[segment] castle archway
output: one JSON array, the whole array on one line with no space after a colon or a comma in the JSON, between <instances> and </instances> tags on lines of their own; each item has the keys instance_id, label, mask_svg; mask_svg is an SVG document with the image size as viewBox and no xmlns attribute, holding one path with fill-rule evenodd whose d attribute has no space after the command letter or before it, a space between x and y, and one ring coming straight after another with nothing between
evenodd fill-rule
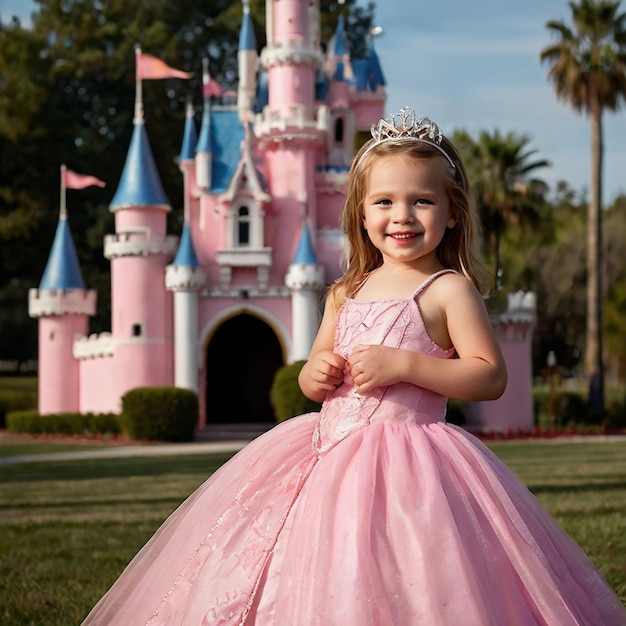
<instances>
[{"instance_id":1,"label":"castle archway","mask_svg":"<svg viewBox=\"0 0 626 626\"><path fill-rule=\"evenodd\" d=\"M206 353L206 401L207 423L214 424L258 423L273 423L275 418L269 397L271 386L275 372L283 365L283 352L277 336L271 327L261 319L245 312L224 321L215 332L208 345Z\"/></svg>"}]
</instances>

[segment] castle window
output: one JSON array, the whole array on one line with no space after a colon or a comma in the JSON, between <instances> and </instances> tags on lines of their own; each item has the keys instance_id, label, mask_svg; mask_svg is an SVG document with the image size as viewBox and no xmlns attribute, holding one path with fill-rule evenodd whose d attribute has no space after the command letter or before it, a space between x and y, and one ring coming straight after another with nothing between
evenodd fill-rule
<instances>
[{"instance_id":1,"label":"castle window","mask_svg":"<svg viewBox=\"0 0 626 626\"><path fill-rule=\"evenodd\" d=\"M142 324L140 323L134 323L132 326L132 336L135 337L140 337L142 334Z\"/></svg>"},{"instance_id":2,"label":"castle window","mask_svg":"<svg viewBox=\"0 0 626 626\"><path fill-rule=\"evenodd\" d=\"M251 218L249 209L245 205L238 208L237 219L237 246L246 246L250 245Z\"/></svg>"},{"instance_id":3,"label":"castle window","mask_svg":"<svg viewBox=\"0 0 626 626\"><path fill-rule=\"evenodd\" d=\"M343 118L338 118L335 122L335 143L343 143L344 139L344 123Z\"/></svg>"}]
</instances>

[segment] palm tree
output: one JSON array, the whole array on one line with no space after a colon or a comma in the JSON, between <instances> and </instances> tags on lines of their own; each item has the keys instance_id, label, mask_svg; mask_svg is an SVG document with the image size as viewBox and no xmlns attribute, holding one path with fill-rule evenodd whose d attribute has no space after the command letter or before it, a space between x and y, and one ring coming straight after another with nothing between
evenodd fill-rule
<instances>
[{"instance_id":1,"label":"palm tree","mask_svg":"<svg viewBox=\"0 0 626 626\"><path fill-rule=\"evenodd\" d=\"M587 320L585 360L590 383L589 407L604 408L603 318L602 311L602 242L601 233L603 145L602 116L604 109L616 111L626 98L626 13L618 13L621 0L614 2L606 0L580 0L580 3L570 2L574 29L559 21L549 21L545 26L560 38L557 42L543 49L540 56L541 61L550 63L548 78L553 84L558 98L570 104L576 111L589 115L591 122L591 199L588 206L587 225Z\"/></svg>"},{"instance_id":2,"label":"palm tree","mask_svg":"<svg viewBox=\"0 0 626 626\"><path fill-rule=\"evenodd\" d=\"M529 138L524 135L517 135L511 132L503 134L496 130L492 132L481 131L476 141L464 131L457 131L454 136L454 140L463 154L472 184L485 236L487 250L491 258L497 290L500 286L501 263L500 256L500 242L507 225L536 224L547 189L545 182L532 176L534 171L550 165L546 159L533 159L537 151L528 148Z\"/></svg>"}]
</instances>

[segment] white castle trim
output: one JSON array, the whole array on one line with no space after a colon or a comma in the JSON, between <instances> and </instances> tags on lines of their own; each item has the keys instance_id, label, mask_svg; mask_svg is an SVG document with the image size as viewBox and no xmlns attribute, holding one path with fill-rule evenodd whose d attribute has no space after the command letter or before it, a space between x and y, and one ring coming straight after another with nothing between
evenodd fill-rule
<instances>
[{"instance_id":1,"label":"white castle trim","mask_svg":"<svg viewBox=\"0 0 626 626\"><path fill-rule=\"evenodd\" d=\"M533 324L536 318L536 296L534 292L518 291L507 295L507 306L506 310L497 316L496 321L503 324L518 323L522 323Z\"/></svg>"},{"instance_id":2,"label":"white castle trim","mask_svg":"<svg viewBox=\"0 0 626 626\"><path fill-rule=\"evenodd\" d=\"M96 308L96 300L97 296L95 290L71 289L67 290L29 289L29 315L32 317L37 317L68 314L86 315L90 316L95 314Z\"/></svg>"},{"instance_id":3,"label":"white castle trim","mask_svg":"<svg viewBox=\"0 0 626 626\"><path fill-rule=\"evenodd\" d=\"M267 107L260 113L255 116L254 125L254 133L260 139L271 139L275 141L292 140L297 138L317 142L323 144L327 143L327 136L330 126L330 114L326 105L318 106L315 118L311 118L310 107L299 104L290 104L288 109L272 110Z\"/></svg>"},{"instance_id":4,"label":"white castle trim","mask_svg":"<svg viewBox=\"0 0 626 626\"><path fill-rule=\"evenodd\" d=\"M255 287L240 287L224 289L220 288L213 288L205 290L200 293L200 297L217 298L234 298L241 299L242 297L249 298L292 298L292 291L287 287L274 287L262 291Z\"/></svg>"},{"instance_id":5,"label":"white castle trim","mask_svg":"<svg viewBox=\"0 0 626 626\"><path fill-rule=\"evenodd\" d=\"M170 265L166 267L165 282L166 288L171 291L198 291L204 287L206 283L206 273L199 267L194 267Z\"/></svg>"},{"instance_id":6,"label":"white castle trim","mask_svg":"<svg viewBox=\"0 0 626 626\"><path fill-rule=\"evenodd\" d=\"M80 337L75 340L73 346L73 355L75 359L83 360L106 357L112 357L114 354L115 341L110 332L103 332L103 333Z\"/></svg>"},{"instance_id":7,"label":"white castle trim","mask_svg":"<svg viewBox=\"0 0 626 626\"><path fill-rule=\"evenodd\" d=\"M286 43L274 41L272 47L265 47L262 51L260 57L260 62L263 67L268 69L276 65L286 64L305 65L310 65L316 68L322 68L324 63L324 59L321 52L310 47L308 41L293 38L288 40Z\"/></svg>"},{"instance_id":8,"label":"white castle trim","mask_svg":"<svg viewBox=\"0 0 626 626\"><path fill-rule=\"evenodd\" d=\"M104 256L108 259L112 259L116 257L131 256L145 256L153 254L163 254L169 257L173 257L176 252L178 246L179 238L175 236L154 235L150 233L149 229L145 232L126 231L114 234L106 235L104 241ZM139 238L143 235L145 238Z\"/></svg>"},{"instance_id":9,"label":"white castle trim","mask_svg":"<svg viewBox=\"0 0 626 626\"><path fill-rule=\"evenodd\" d=\"M285 277L285 282L289 288L294 290L307 289L317 290L324 285L324 278L325 274L323 266L311 264L291 264Z\"/></svg>"}]
</instances>

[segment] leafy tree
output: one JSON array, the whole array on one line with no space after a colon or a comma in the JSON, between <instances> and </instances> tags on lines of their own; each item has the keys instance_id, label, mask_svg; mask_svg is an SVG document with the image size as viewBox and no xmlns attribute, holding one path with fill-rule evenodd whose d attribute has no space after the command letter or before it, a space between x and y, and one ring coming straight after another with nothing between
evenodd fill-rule
<instances>
[{"instance_id":1,"label":"leafy tree","mask_svg":"<svg viewBox=\"0 0 626 626\"><path fill-rule=\"evenodd\" d=\"M533 353L534 372L539 373L545 368L547 355L551 350L556 354L558 364L573 375L577 373L582 349L579 338L584 337L585 319L585 267L584 252L586 199L584 195L578 195L562 182L557 185L556 192L542 207L538 221L532 229L509 229L503 238L503 263L509 291L523 290L535 292L537 300L537 323Z\"/></svg>"},{"instance_id":2,"label":"leafy tree","mask_svg":"<svg viewBox=\"0 0 626 626\"><path fill-rule=\"evenodd\" d=\"M497 130L491 132L482 130L475 141L466 131L457 131L454 135L454 139L463 154L472 183L485 235L488 253L492 261L492 265L497 287L502 267L500 252L501 239L508 225L520 226L531 225L537 222L547 189L545 182L532 176L535 171L550 165L545 159L533 159L537 151L527 148L530 140L527 136L521 136L511 132L504 134Z\"/></svg>"},{"instance_id":3,"label":"leafy tree","mask_svg":"<svg viewBox=\"0 0 626 626\"><path fill-rule=\"evenodd\" d=\"M146 121L153 153L167 195L173 205L170 228L177 233L182 207L182 180L174 160L180 149L187 97L195 98L199 108L202 57L208 57L211 75L228 90L237 82L237 45L242 13L241 0L157 0L148 3L141 0L72 0L39 0L30 29L23 28L17 20L0 26L0 359L37 358L37 324L27 314L27 289L39 285L58 220L60 167L63 163L77 172L96 175L107 182L107 187L67 192L69 218L87 288L98 289L98 314L90 323L92 333L108 329L110 322L109 262L102 255L103 234L113 231L113 219L107 208L120 176L130 141L135 91L135 45L178 68L195 73L191 80L144 81L143 88ZM347 34L353 46L364 40L372 25L374 5L356 6L356 0L322 0L322 41L327 41L335 30L339 14L347 15ZM250 0L251 15L259 49L265 44L265 1Z\"/></svg>"},{"instance_id":4,"label":"leafy tree","mask_svg":"<svg viewBox=\"0 0 626 626\"><path fill-rule=\"evenodd\" d=\"M617 110L626 97L626 13L618 13L621 1L599 0L582 0L569 3L572 14L573 28L561 21L550 21L545 25L559 40L543 49L540 56L541 61L550 64L548 76L554 87L558 98L568 103L577 111L589 115L591 122L591 200L589 204L587 218L587 293L586 364L590 382L589 405L600 408L604 407L604 375L602 309L602 184L603 150L602 115L605 109Z\"/></svg>"}]
</instances>

